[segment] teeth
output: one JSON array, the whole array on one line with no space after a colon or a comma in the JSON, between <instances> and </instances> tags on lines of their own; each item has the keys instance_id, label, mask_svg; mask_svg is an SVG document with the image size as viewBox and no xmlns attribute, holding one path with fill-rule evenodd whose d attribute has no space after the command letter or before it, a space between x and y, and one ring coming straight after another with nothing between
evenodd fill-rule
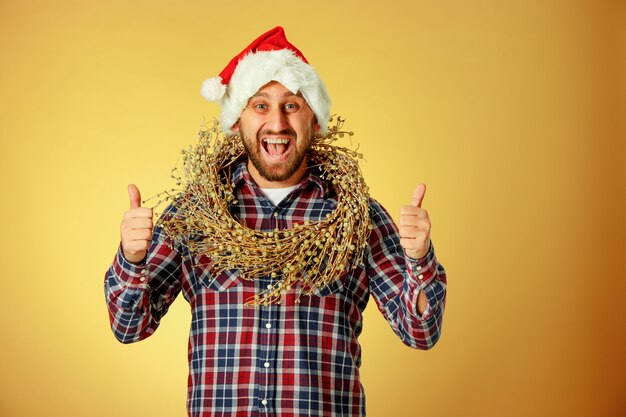
<instances>
[{"instance_id":1,"label":"teeth","mask_svg":"<svg viewBox=\"0 0 626 417\"><path fill-rule=\"evenodd\" d=\"M289 141L289 139L271 138L264 138L263 141L270 144L287 144Z\"/></svg>"}]
</instances>

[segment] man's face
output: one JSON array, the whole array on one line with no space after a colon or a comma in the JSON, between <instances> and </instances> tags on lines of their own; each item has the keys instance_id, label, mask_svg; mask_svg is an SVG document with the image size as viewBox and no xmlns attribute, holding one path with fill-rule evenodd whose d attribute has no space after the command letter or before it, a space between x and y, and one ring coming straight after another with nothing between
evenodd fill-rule
<instances>
[{"instance_id":1,"label":"man's face","mask_svg":"<svg viewBox=\"0 0 626 417\"><path fill-rule=\"evenodd\" d=\"M264 86L250 99L239 120L231 129L240 133L249 159L248 169L259 186L268 188L295 185L302 177L306 170L306 162L305 155L313 136L313 132L319 129L312 111L309 106L301 95L294 94L278 82L272 81Z\"/></svg>"}]
</instances>

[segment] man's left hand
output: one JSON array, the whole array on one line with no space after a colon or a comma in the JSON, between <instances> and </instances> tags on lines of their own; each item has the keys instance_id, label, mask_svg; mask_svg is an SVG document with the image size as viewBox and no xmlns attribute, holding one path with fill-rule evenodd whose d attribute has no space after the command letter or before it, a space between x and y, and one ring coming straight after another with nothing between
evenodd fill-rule
<instances>
[{"instance_id":1,"label":"man's left hand","mask_svg":"<svg viewBox=\"0 0 626 417\"><path fill-rule=\"evenodd\" d=\"M421 208L422 203L426 190L425 184L419 184L415 190L412 197L412 204L401 207L399 232L400 230L400 242L406 253L409 257L416 259L420 259L428 253L430 242L430 234L431 224L427 211Z\"/></svg>"}]
</instances>

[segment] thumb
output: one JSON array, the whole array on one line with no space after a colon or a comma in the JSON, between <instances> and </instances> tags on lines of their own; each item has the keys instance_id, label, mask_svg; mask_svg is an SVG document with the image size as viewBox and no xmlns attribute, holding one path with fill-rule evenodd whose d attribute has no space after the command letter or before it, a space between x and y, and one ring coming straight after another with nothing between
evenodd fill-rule
<instances>
[{"instance_id":1,"label":"thumb","mask_svg":"<svg viewBox=\"0 0 626 417\"><path fill-rule=\"evenodd\" d=\"M129 184L128 187L128 192L130 200L130 207L131 209L135 208L139 208L141 205L141 196L139 191L137 187L133 184Z\"/></svg>"},{"instance_id":2,"label":"thumb","mask_svg":"<svg viewBox=\"0 0 626 417\"><path fill-rule=\"evenodd\" d=\"M422 202L423 201L426 190L426 185L424 184L419 184L416 188L413 194L412 199L412 205L421 208Z\"/></svg>"}]
</instances>

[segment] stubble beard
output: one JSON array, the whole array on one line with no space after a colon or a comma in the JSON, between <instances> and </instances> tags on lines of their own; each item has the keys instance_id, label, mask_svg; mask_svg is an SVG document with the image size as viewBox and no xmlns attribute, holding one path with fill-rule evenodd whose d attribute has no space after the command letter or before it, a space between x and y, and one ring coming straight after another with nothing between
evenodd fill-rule
<instances>
[{"instance_id":1,"label":"stubble beard","mask_svg":"<svg viewBox=\"0 0 626 417\"><path fill-rule=\"evenodd\" d=\"M310 145L312 137L312 131L307 132L306 145L300 149L297 145L298 139L294 130L289 129L276 133L265 131L260 131L255 141L246 136L242 135L242 140L247 156L260 175L267 181L276 182L285 181L293 176L302 164ZM267 164L263 159L261 155L261 146L262 148L261 137L274 134L277 135L289 136L293 142L291 152L291 154L288 159L276 164Z\"/></svg>"}]
</instances>

